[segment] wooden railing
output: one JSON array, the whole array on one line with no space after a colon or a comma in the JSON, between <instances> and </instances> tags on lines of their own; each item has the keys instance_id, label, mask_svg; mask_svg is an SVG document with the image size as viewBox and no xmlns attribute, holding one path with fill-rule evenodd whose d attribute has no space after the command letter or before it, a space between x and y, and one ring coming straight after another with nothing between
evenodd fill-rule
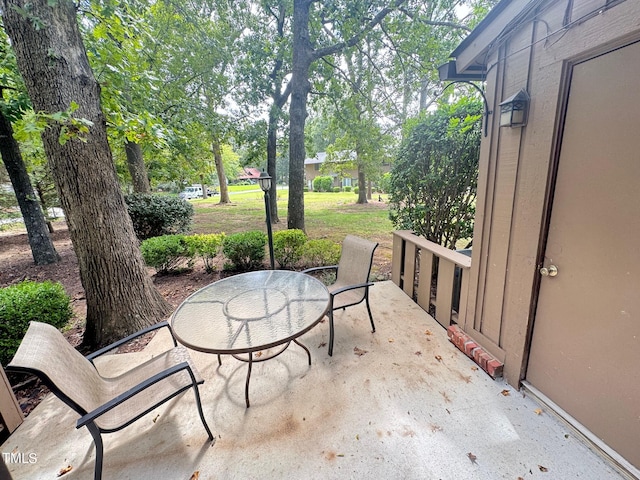
<instances>
[{"instance_id":1,"label":"wooden railing","mask_svg":"<svg viewBox=\"0 0 640 480\"><path fill-rule=\"evenodd\" d=\"M10 433L14 431L23 421L23 414L2 366L0 364L0 420L6 430Z\"/></svg>"},{"instance_id":2,"label":"wooden railing","mask_svg":"<svg viewBox=\"0 0 640 480\"><path fill-rule=\"evenodd\" d=\"M433 315L436 320L446 328L453 322L464 326L469 285L469 273L471 265L471 258L461 253L446 248L416 235L408 231L395 231L393 238L392 280L397 285L426 311ZM457 312L451 307L458 304Z\"/></svg>"}]
</instances>

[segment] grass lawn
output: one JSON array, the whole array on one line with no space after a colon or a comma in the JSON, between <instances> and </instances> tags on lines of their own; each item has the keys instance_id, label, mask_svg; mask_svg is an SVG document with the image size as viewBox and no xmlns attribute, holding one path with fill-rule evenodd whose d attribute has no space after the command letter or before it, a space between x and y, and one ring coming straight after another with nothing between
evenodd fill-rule
<instances>
[{"instance_id":1,"label":"grass lawn","mask_svg":"<svg viewBox=\"0 0 640 480\"><path fill-rule=\"evenodd\" d=\"M305 224L308 237L314 239L329 239L339 243L348 234L352 234L375 241L380 244L376 251L374 269L379 277L387 277L390 270L393 226L388 217L387 195L382 196L383 202L379 202L377 194L367 205L356 205L357 196L354 192L324 193L307 192L304 197L305 207ZM194 200L195 215L193 233L216 233L223 232L227 234L251 230L266 230L264 196L257 186L244 186L253 187L253 191L230 191L231 204L220 206L218 196L205 200ZM274 231L288 228L286 221L288 194L287 189L278 190L278 208L280 223L273 226Z\"/></svg>"}]
</instances>

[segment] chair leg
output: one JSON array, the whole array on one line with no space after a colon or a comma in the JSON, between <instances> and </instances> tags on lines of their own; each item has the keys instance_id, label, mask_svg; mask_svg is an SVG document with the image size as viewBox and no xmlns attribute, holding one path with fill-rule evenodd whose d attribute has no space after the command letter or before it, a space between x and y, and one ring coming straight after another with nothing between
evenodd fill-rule
<instances>
[{"instance_id":1,"label":"chair leg","mask_svg":"<svg viewBox=\"0 0 640 480\"><path fill-rule=\"evenodd\" d=\"M372 316L371 310L370 308L368 294L367 294L365 298L366 300L366 305L368 312L370 321L372 328L372 333L375 333L375 325Z\"/></svg>"},{"instance_id":2,"label":"chair leg","mask_svg":"<svg viewBox=\"0 0 640 480\"><path fill-rule=\"evenodd\" d=\"M203 412L199 391L198 385L194 382L193 386L199 415L205 429L208 434L209 440L212 441L214 437L205 419Z\"/></svg>"},{"instance_id":3,"label":"chair leg","mask_svg":"<svg viewBox=\"0 0 640 480\"><path fill-rule=\"evenodd\" d=\"M101 438L101 434L97 426L93 423L88 423L87 427L93 438L95 447L96 455L94 473L94 480L101 480L102 476L103 460L103 443Z\"/></svg>"},{"instance_id":4,"label":"chair leg","mask_svg":"<svg viewBox=\"0 0 640 480\"><path fill-rule=\"evenodd\" d=\"M329 310L328 316L329 318L330 335L329 342L329 348L328 352L329 356L332 356L334 340L334 327L333 310Z\"/></svg>"}]
</instances>

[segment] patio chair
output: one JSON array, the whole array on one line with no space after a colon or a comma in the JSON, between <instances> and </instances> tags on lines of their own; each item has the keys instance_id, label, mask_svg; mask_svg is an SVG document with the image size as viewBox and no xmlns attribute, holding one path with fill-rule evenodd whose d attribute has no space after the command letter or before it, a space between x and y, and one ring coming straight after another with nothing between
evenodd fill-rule
<instances>
[{"instance_id":1,"label":"patio chair","mask_svg":"<svg viewBox=\"0 0 640 480\"><path fill-rule=\"evenodd\" d=\"M96 451L94 479L100 480L102 476L103 454L103 444L101 434L115 432L131 424L160 405L184 391L193 388L200 418L211 441L213 436L204 418L198 387L204 382L191 362L187 351L173 339L174 347L116 377L102 377L93 364L95 358L139 336L163 327L171 328L167 322L162 322L129 336L85 357L76 350L54 326L38 322L32 322L13 359L7 367L8 370L30 373L39 377L57 397L79 414L76 428L86 426L93 438Z\"/></svg>"},{"instance_id":2,"label":"patio chair","mask_svg":"<svg viewBox=\"0 0 640 480\"><path fill-rule=\"evenodd\" d=\"M330 335L328 353L332 357L334 338L334 330L333 311L356 305L365 300L373 334L375 330L375 325L373 320L369 303L369 287L374 284L369 281L374 252L378 244L352 235L347 235L343 242L340 260L338 265L315 267L303 271L305 274L325 270L336 270L336 281L328 287L330 295L330 306L328 315L330 324Z\"/></svg>"}]
</instances>

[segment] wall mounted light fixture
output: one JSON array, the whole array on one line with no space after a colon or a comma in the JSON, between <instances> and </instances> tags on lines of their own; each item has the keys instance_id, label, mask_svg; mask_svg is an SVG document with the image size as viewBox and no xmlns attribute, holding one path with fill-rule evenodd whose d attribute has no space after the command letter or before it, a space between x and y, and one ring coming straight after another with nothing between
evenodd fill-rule
<instances>
[{"instance_id":1,"label":"wall mounted light fixture","mask_svg":"<svg viewBox=\"0 0 640 480\"><path fill-rule=\"evenodd\" d=\"M528 113L530 98L526 90L522 89L519 92L500 103L500 127L508 126L509 127L521 127L526 125Z\"/></svg>"}]
</instances>

